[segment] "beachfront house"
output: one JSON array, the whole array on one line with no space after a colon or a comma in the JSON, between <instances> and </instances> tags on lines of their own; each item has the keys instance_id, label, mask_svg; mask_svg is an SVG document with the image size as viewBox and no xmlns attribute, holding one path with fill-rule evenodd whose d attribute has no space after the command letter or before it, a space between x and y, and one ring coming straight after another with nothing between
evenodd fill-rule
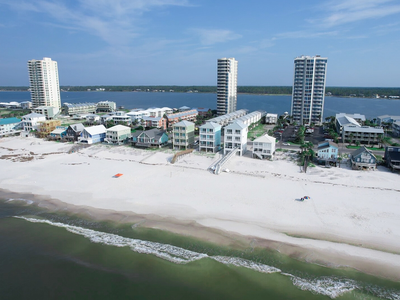
<instances>
[{"instance_id":1,"label":"beachfront house","mask_svg":"<svg viewBox=\"0 0 400 300\"><path fill-rule=\"evenodd\" d=\"M221 147L221 125L218 124L213 122L208 122L203 125L199 127L199 151L211 152L214 153L219 151Z\"/></svg>"},{"instance_id":2,"label":"beachfront house","mask_svg":"<svg viewBox=\"0 0 400 300\"><path fill-rule=\"evenodd\" d=\"M81 133L85 127L84 126L82 123L76 123L78 124L73 124L69 125L66 131L65 139L68 141L78 141L78 137L79 138Z\"/></svg>"},{"instance_id":3,"label":"beachfront house","mask_svg":"<svg viewBox=\"0 0 400 300\"><path fill-rule=\"evenodd\" d=\"M361 147L350 154L350 158L352 167L352 169L357 170L375 170L377 165L377 160L374 154L369 150L365 147L363 146Z\"/></svg>"},{"instance_id":4,"label":"beachfront house","mask_svg":"<svg viewBox=\"0 0 400 300\"><path fill-rule=\"evenodd\" d=\"M67 127L61 126L57 126L50 134L50 138L54 140L62 140L66 135L66 133Z\"/></svg>"},{"instance_id":5,"label":"beachfront house","mask_svg":"<svg viewBox=\"0 0 400 300\"><path fill-rule=\"evenodd\" d=\"M225 155L237 147L237 154L242 156L247 149L247 141L248 127L241 121L236 120L224 128L224 155Z\"/></svg>"},{"instance_id":6,"label":"beachfront house","mask_svg":"<svg viewBox=\"0 0 400 300\"><path fill-rule=\"evenodd\" d=\"M123 125L116 125L106 130L106 137L103 142L106 142L110 144L114 144L118 145L126 143L130 139L131 135L131 128Z\"/></svg>"},{"instance_id":7,"label":"beachfront house","mask_svg":"<svg viewBox=\"0 0 400 300\"><path fill-rule=\"evenodd\" d=\"M338 152L339 148L337 144L331 141L323 141L318 144L317 153L317 157L318 163L328 164L332 163L336 164L337 159L339 153Z\"/></svg>"},{"instance_id":8,"label":"beachfront house","mask_svg":"<svg viewBox=\"0 0 400 300\"><path fill-rule=\"evenodd\" d=\"M387 167L393 171L397 170L398 172L400 169L400 147L397 147L389 146L385 148L385 152L384 159L386 163Z\"/></svg>"},{"instance_id":9,"label":"beachfront house","mask_svg":"<svg viewBox=\"0 0 400 300\"><path fill-rule=\"evenodd\" d=\"M84 128L78 140L80 143L93 144L103 142L106 136L106 128L102 125L95 125L97 126L88 127Z\"/></svg>"},{"instance_id":10,"label":"beachfront house","mask_svg":"<svg viewBox=\"0 0 400 300\"><path fill-rule=\"evenodd\" d=\"M27 132L34 131L32 130L37 130L39 121L45 121L46 119L45 115L34 113L29 113L31 114L24 115L22 118L22 122L23 130Z\"/></svg>"},{"instance_id":11,"label":"beachfront house","mask_svg":"<svg viewBox=\"0 0 400 300\"><path fill-rule=\"evenodd\" d=\"M12 118L8 118L0 119L0 136L2 136L16 133L18 132L18 128L21 124L21 119L20 119L13 117Z\"/></svg>"},{"instance_id":12,"label":"beachfront house","mask_svg":"<svg viewBox=\"0 0 400 300\"><path fill-rule=\"evenodd\" d=\"M163 146L168 144L168 136L165 130L160 130L156 128L150 130L135 132L132 136L132 145L136 147L148 148L153 147L157 147L161 148Z\"/></svg>"},{"instance_id":13,"label":"beachfront house","mask_svg":"<svg viewBox=\"0 0 400 300\"><path fill-rule=\"evenodd\" d=\"M253 150L252 154L253 158L268 159L272 159L275 153L276 139L272 137L267 134L257 138L253 141Z\"/></svg>"},{"instance_id":14,"label":"beachfront house","mask_svg":"<svg viewBox=\"0 0 400 300\"><path fill-rule=\"evenodd\" d=\"M173 148L176 149L182 149L186 150L187 149L194 144L194 136L195 124L192 122L186 121L182 121L177 123L172 126L173 130Z\"/></svg>"}]
</instances>

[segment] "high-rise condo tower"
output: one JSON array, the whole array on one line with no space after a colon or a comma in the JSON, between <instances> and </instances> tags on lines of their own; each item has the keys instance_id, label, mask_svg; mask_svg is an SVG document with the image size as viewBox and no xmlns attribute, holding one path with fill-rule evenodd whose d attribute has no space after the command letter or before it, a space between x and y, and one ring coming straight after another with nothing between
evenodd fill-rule
<instances>
[{"instance_id":1,"label":"high-rise condo tower","mask_svg":"<svg viewBox=\"0 0 400 300\"><path fill-rule=\"evenodd\" d=\"M238 62L233 58L222 58L218 59L217 68L217 111L218 115L222 115L236 111L237 107L237 68Z\"/></svg>"},{"instance_id":2,"label":"high-rise condo tower","mask_svg":"<svg viewBox=\"0 0 400 300\"><path fill-rule=\"evenodd\" d=\"M322 124L324 102L327 65L327 58L323 58L318 55L313 57L307 56L301 56L294 59L294 80L292 94L291 116L296 123L301 125Z\"/></svg>"},{"instance_id":3,"label":"high-rise condo tower","mask_svg":"<svg viewBox=\"0 0 400 300\"><path fill-rule=\"evenodd\" d=\"M52 58L43 58L43 60L28 60L28 66L32 106L34 108L41 106L48 106L55 107L59 109L61 108L61 104L59 82L58 69L57 62L50 59Z\"/></svg>"}]
</instances>

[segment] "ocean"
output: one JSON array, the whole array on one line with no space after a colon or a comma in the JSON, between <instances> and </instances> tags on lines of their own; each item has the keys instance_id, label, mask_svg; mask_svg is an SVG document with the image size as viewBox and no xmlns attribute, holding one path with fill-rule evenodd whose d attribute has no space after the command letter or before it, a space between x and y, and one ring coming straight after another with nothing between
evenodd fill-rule
<instances>
[{"instance_id":1,"label":"ocean","mask_svg":"<svg viewBox=\"0 0 400 300\"><path fill-rule=\"evenodd\" d=\"M118 106L122 106L128 109L138 108L161 107L179 108L183 106L194 107L216 108L216 94L210 93L173 93L167 92L163 93L155 92L61 92L61 97L62 103L67 102L72 103L95 102L106 100L115 101ZM400 114L400 100L377 99L365 98L349 98L325 97L324 118L334 115L341 112L350 113L357 113L364 114L368 119L372 119L378 116L388 114ZM247 109L251 111L259 110L263 110L270 113L282 114L291 110L291 96L285 95L268 95L238 94L237 109ZM0 92L0 102L23 101L30 101L30 92Z\"/></svg>"},{"instance_id":2,"label":"ocean","mask_svg":"<svg viewBox=\"0 0 400 300\"><path fill-rule=\"evenodd\" d=\"M31 199L13 200L0 193L0 299L200 299L381 299L400 300L400 283L368 275L346 268L334 269L300 261L271 250L262 249L253 244L243 247L217 245L185 236L181 236L161 230L147 229L137 224L102 222L65 211L50 212ZM62 92L62 102L76 103L109 100L127 108L169 107L176 108L183 106L215 108L215 94L107 92ZM367 99L326 97L324 117L340 112L361 113L370 118L385 114L400 114L400 101L379 99ZM238 108L245 108L251 111L260 109L273 113L290 112L291 96L238 95ZM30 100L29 92L0 92L0 102L23 101Z\"/></svg>"},{"instance_id":3,"label":"ocean","mask_svg":"<svg viewBox=\"0 0 400 300\"><path fill-rule=\"evenodd\" d=\"M38 206L34 199L6 199L0 201L0 291L1 299L273 299L400 299L400 283L371 276L349 269L333 269L299 261L271 250L259 249L255 244L246 247L222 246L158 230L144 228L139 225L96 221L64 210L52 212Z\"/></svg>"}]
</instances>

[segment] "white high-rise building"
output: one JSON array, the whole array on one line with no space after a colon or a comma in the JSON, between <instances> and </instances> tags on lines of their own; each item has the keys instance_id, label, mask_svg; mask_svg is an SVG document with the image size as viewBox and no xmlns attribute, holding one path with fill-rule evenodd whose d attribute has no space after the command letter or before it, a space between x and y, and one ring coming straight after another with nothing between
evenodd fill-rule
<instances>
[{"instance_id":1,"label":"white high-rise building","mask_svg":"<svg viewBox=\"0 0 400 300\"><path fill-rule=\"evenodd\" d=\"M294 121L301 125L320 124L322 123L324 103L327 65L327 58L323 58L318 55L313 57L307 56L301 56L294 59L294 80L292 94L291 114Z\"/></svg>"},{"instance_id":2,"label":"white high-rise building","mask_svg":"<svg viewBox=\"0 0 400 300\"><path fill-rule=\"evenodd\" d=\"M217 68L217 111L218 115L224 115L236 111L237 103L237 70L238 62L233 58L222 58L218 59Z\"/></svg>"},{"instance_id":3,"label":"white high-rise building","mask_svg":"<svg viewBox=\"0 0 400 300\"><path fill-rule=\"evenodd\" d=\"M59 83L58 69L57 62L45 57L43 60L28 60L28 66L30 85L31 96L32 104L33 108L44 106L49 106L57 108L59 110L61 107L61 103Z\"/></svg>"}]
</instances>

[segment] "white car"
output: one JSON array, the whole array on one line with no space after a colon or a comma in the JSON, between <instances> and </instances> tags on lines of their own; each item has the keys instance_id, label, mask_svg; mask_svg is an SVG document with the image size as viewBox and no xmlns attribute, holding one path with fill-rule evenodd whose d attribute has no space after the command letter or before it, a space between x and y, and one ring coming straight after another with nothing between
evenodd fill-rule
<instances>
[{"instance_id":1,"label":"white car","mask_svg":"<svg viewBox=\"0 0 400 300\"><path fill-rule=\"evenodd\" d=\"M283 143L282 145L289 146L291 144L287 143Z\"/></svg>"}]
</instances>

